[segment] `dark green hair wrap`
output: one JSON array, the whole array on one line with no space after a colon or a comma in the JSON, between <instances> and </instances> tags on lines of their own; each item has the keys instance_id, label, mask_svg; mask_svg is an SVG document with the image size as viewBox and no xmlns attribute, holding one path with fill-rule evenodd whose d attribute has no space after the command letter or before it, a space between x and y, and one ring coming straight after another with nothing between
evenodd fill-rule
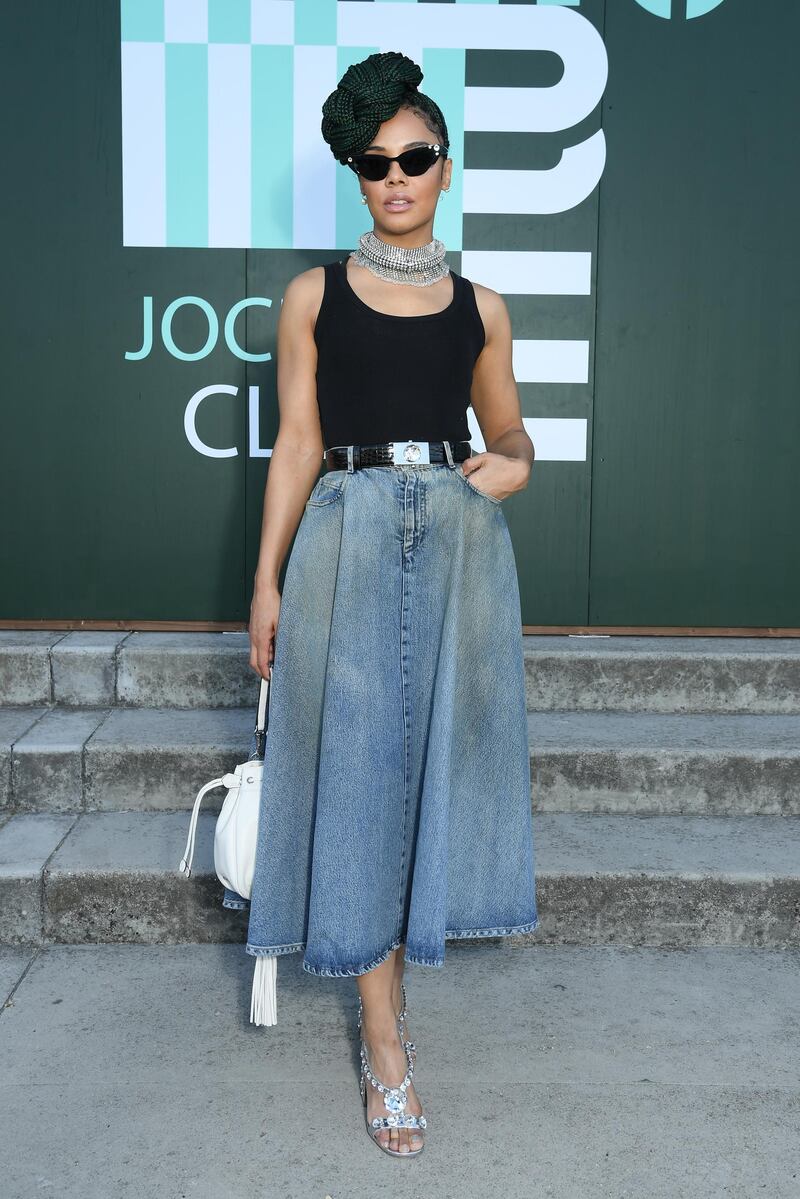
<instances>
[{"instance_id":1,"label":"dark green hair wrap","mask_svg":"<svg viewBox=\"0 0 800 1199\"><path fill-rule=\"evenodd\" d=\"M448 134L442 111L431 98L417 90L423 76L422 70L413 60L399 52L389 51L372 54L362 61L350 66L323 105L321 128L322 136L339 162L346 165L347 156L359 152L371 143L381 123L392 118L404 104L410 104L427 114L441 130L442 144L448 147Z\"/></svg>"}]
</instances>

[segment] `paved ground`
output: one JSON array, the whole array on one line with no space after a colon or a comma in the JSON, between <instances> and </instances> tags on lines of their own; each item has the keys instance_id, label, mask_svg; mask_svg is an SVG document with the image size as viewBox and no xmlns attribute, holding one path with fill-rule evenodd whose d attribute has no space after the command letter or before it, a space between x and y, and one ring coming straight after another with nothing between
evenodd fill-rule
<instances>
[{"instance_id":1,"label":"paved ground","mask_svg":"<svg viewBox=\"0 0 800 1199\"><path fill-rule=\"evenodd\" d=\"M0 1015L0 1188L3 1199L55 1196L59 1199L327 1199L403 1199L481 1199L498 1193L509 1199L663 1199L796 1199L800 1194L800 951L741 948L675 950L480 945L449 948L444 969L408 966L409 1027L419 1053L416 1082L430 1122L426 1147L419 1159L396 1162L368 1141L357 1087L354 980L317 978L301 972L299 954L279 960L278 1026L256 1029L247 1024L251 963L239 946L60 946L44 950L0 949L0 992L9 997Z\"/></svg>"}]
</instances>

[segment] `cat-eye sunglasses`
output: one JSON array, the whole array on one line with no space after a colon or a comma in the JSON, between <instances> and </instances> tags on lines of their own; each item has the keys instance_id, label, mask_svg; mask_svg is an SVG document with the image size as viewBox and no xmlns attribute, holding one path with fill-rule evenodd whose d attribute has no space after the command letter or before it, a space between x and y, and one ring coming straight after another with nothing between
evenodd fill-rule
<instances>
[{"instance_id":1,"label":"cat-eye sunglasses","mask_svg":"<svg viewBox=\"0 0 800 1199\"><path fill-rule=\"evenodd\" d=\"M391 162L398 162L403 173L410 176L418 176L424 174L438 159L447 157L447 148L438 144L415 147L407 150L395 157L390 157L380 154L364 153L348 156L347 163L355 173L370 181L379 181L387 177Z\"/></svg>"}]
</instances>

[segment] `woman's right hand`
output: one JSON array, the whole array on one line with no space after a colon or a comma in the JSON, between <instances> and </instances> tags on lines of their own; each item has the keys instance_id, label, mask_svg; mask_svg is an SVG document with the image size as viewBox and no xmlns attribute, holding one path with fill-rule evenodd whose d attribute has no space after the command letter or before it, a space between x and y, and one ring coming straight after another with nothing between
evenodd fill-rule
<instances>
[{"instance_id":1,"label":"woman's right hand","mask_svg":"<svg viewBox=\"0 0 800 1199\"><path fill-rule=\"evenodd\" d=\"M274 645L281 603L281 595L276 586L263 587L256 588L251 604L248 632L250 640L250 666L262 678L271 679L271 669L274 658Z\"/></svg>"}]
</instances>

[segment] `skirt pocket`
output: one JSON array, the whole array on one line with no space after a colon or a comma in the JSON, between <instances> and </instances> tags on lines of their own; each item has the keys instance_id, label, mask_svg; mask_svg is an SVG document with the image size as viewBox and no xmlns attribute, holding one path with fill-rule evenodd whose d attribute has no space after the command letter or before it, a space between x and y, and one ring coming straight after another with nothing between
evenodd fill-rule
<instances>
[{"instance_id":1,"label":"skirt pocket","mask_svg":"<svg viewBox=\"0 0 800 1199\"><path fill-rule=\"evenodd\" d=\"M471 483L460 467L456 467L456 472L470 491L476 494L486 500L496 505L502 505L502 500L478 488L475 484Z\"/></svg>"},{"instance_id":2,"label":"skirt pocket","mask_svg":"<svg viewBox=\"0 0 800 1199\"><path fill-rule=\"evenodd\" d=\"M348 471L343 468L328 472L320 477L311 493L307 502L307 506L323 506L334 502L342 495Z\"/></svg>"}]
</instances>

